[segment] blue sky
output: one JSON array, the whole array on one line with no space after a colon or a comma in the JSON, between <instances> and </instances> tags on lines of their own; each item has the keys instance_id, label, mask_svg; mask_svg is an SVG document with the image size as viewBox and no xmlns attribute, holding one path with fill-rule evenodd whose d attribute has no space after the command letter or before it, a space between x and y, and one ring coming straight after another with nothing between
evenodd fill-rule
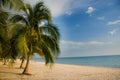
<instances>
[{"instance_id":1,"label":"blue sky","mask_svg":"<svg viewBox=\"0 0 120 80\"><path fill-rule=\"evenodd\" d=\"M48 7L50 8L53 18L53 22L59 27L61 34L60 46L61 48L61 56L64 57L70 57L89 56L108 55L116 55L120 54L120 9L120 0L43 0ZM31 3L33 4L39 0L30 0L32 1L27 0L26 1Z\"/></svg>"}]
</instances>

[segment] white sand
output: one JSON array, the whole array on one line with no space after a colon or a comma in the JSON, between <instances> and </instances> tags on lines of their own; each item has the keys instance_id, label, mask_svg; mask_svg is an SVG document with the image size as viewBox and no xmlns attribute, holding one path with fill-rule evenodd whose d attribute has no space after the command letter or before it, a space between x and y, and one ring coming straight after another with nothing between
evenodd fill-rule
<instances>
[{"instance_id":1,"label":"white sand","mask_svg":"<svg viewBox=\"0 0 120 80\"><path fill-rule=\"evenodd\" d=\"M30 65L29 72L33 75L21 75L21 74L23 70L24 69L19 69L20 62L17 62L13 68L11 68L6 65L3 65L0 61L0 80L120 80L120 69L114 68L107 68L97 67L83 66L69 65L59 64L55 64L51 69L45 66L44 63L39 62L35 62L31 61L29 67Z\"/></svg>"}]
</instances>

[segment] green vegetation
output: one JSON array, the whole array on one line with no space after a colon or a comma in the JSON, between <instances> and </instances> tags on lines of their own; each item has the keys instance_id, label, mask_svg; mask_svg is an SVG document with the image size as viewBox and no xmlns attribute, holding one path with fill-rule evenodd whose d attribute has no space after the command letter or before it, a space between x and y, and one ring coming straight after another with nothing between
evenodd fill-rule
<instances>
[{"instance_id":1,"label":"green vegetation","mask_svg":"<svg viewBox=\"0 0 120 80\"><path fill-rule=\"evenodd\" d=\"M36 4L36 5L32 7L30 4L26 4L21 1L23 0L9 0L9 2L5 0L1 0L0 3L1 7L0 8L0 56L2 60L3 58L5 63L7 59L8 61L6 62L14 62L17 58L21 58L22 59L21 66L22 68L22 64L26 58L27 61L24 69L23 74L28 74L29 64L29 62L33 55L36 53L42 57L46 58L45 59L45 63L47 64L50 63L50 64L54 63L54 61L56 57L60 53L59 44L60 34L58 29L57 26L52 23L51 14L49 9L45 6L43 2L40 2ZM7 12L4 11L4 9L2 9L2 6L6 6L10 8L14 8L15 11L21 11L21 14L11 14ZM21 4L22 5L18 5L17 3ZM44 22L43 26L41 23L43 23Z\"/></svg>"}]
</instances>

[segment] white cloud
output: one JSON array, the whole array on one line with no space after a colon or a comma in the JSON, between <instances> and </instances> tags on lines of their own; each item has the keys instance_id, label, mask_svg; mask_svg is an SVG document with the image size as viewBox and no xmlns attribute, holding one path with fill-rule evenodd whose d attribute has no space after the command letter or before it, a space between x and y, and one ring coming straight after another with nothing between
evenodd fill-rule
<instances>
[{"instance_id":1,"label":"white cloud","mask_svg":"<svg viewBox=\"0 0 120 80\"><path fill-rule=\"evenodd\" d=\"M26 3L29 3L33 5L34 5L39 1L41 0L22 0Z\"/></svg>"},{"instance_id":2,"label":"white cloud","mask_svg":"<svg viewBox=\"0 0 120 80\"><path fill-rule=\"evenodd\" d=\"M75 0L77 1L73 0L63 0L65 1L59 0L43 0L48 7L49 7L51 11L53 16L56 17L66 14L67 15L72 15L75 11L76 9L80 9L87 6L88 2L88 0Z\"/></svg>"},{"instance_id":3,"label":"white cloud","mask_svg":"<svg viewBox=\"0 0 120 80\"><path fill-rule=\"evenodd\" d=\"M114 54L112 55L116 54L120 54L120 47L119 49L120 42L113 42L107 41L109 42L105 41L89 41L85 42L77 41L79 42L75 41L69 41L61 40L60 42L61 52L61 56L68 56L66 57L71 56L71 57L76 56L88 56L103 55L107 55Z\"/></svg>"},{"instance_id":4,"label":"white cloud","mask_svg":"<svg viewBox=\"0 0 120 80\"><path fill-rule=\"evenodd\" d=\"M73 2L73 0L63 0L65 1L59 0L41 0L42 1L46 3L44 4L50 9L53 16L56 17L57 17L64 14L70 15L74 12L72 12L73 8L78 8L76 6L78 5L75 5L71 7L71 6ZM24 1L33 5L37 3L39 1L40 1L40 0L25 0Z\"/></svg>"},{"instance_id":5,"label":"white cloud","mask_svg":"<svg viewBox=\"0 0 120 80\"><path fill-rule=\"evenodd\" d=\"M98 41L94 41L82 42L69 41L67 41L61 40L60 43L64 45L75 46L89 46L98 45L96 46L103 45L109 45L113 43L111 42L106 42Z\"/></svg>"},{"instance_id":6,"label":"white cloud","mask_svg":"<svg viewBox=\"0 0 120 80\"><path fill-rule=\"evenodd\" d=\"M40 0L44 2L45 2L45 4L51 11L52 15L56 17L61 15L64 14L68 14L68 15L72 14L72 11L70 11L68 6L69 6L71 1L67 0L62 1L62 0ZM41 1L39 0L23 0L27 3L31 3L30 4L34 5L39 1Z\"/></svg>"},{"instance_id":7,"label":"white cloud","mask_svg":"<svg viewBox=\"0 0 120 80\"><path fill-rule=\"evenodd\" d=\"M68 15L72 15L75 11L76 9L80 9L84 7L85 9L88 5L89 1L87 0L75 0L77 1L73 0L63 0L65 1L61 0L24 0L24 2L29 3L33 5L35 5L38 1L42 1L45 2L45 3L51 11L53 17L57 17L65 14ZM94 11L94 8L93 9Z\"/></svg>"},{"instance_id":8,"label":"white cloud","mask_svg":"<svg viewBox=\"0 0 120 80\"><path fill-rule=\"evenodd\" d=\"M107 23L107 25L111 25L120 24L120 20L114 20L116 21L111 21Z\"/></svg>"},{"instance_id":9,"label":"white cloud","mask_svg":"<svg viewBox=\"0 0 120 80\"><path fill-rule=\"evenodd\" d=\"M105 16L101 16L96 19L100 20L104 20L105 18Z\"/></svg>"},{"instance_id":10,"label":"white cloud","mask_svg":"<svg viewBox=\"0 0 120 80\"><path fill-rule=\"evenodd\" d=\"M115 34L116 34L117 30L118 29L114 29L108 32L110 36L111 34L111 36Z\"/></svg>"},{"instance_id":11,"label":"white cloud","mask_svg":"<svg viewBox=\"0 0 120 80\"><path fill-rule=\"evenodd\" d=\"M70 15L72 14L72 11L66 11L65 14Z\"/></svg>"},{"instance_id":12,"label":"white cloud","mask_svg":"<svg viewBox=\"0 0 120 80\"><path fill-rule=\"evenodd\" d=\"M51 0L53 1L49 0L44 0L45 4L50 8L52 15L56 17L64 14L68 14L68 15L72 14L72 12L68 6L70 5L70 1L68 0L63 0L65 1L59 0Z\"/></svg>"},{"instance_id":13,"label":"white cloud","mask_svg":"<svg viewBox=\"0 0 120 80\"><path fill-rule=\"evenodd\" d=\"M89 6L86 12L86 13L90 14L94 12L95 10L95 8L94 8L90 6L90 8Z\"/></svg>"}]
</instances>

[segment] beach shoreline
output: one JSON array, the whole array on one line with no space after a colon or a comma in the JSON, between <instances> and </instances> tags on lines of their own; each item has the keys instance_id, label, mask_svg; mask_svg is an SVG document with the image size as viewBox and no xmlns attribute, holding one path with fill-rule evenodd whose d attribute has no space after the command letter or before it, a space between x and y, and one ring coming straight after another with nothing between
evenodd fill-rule
<instances>
[{"instance_id":1,"label":"beach shoreline","mask_svg":"<svg viewBox=\"0 0 120 80\"><path fill-rule=\"evenodd\" d=\"M20 62L18 59L17 61L14 65L13 67L9 67L8 65L3 65L2 61L1 63L0 61L0 80L120 80L120 69L118 68L111 68L103 67L87 66L75 65L59 64L54 64L51 68L47 66L42 62L32 61L30 61L29 69L29 73L33 74L31 75L23 75L21 74L23 70L24 69L19 69L20 63Z\"/></svg>"}]
</instances>

